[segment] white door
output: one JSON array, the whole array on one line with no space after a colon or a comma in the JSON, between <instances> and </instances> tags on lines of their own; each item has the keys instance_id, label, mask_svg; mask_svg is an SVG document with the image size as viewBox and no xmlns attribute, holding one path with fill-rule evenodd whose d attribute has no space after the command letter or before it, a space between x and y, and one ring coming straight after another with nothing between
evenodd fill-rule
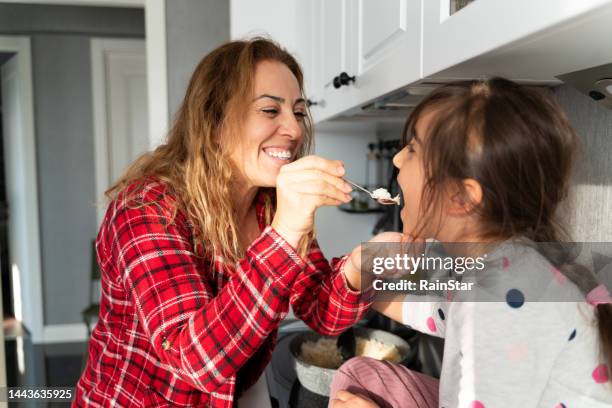
<instances>
[{"instance_id":1,"label":"white door","mask_svg":"<svg viewBox=\"0 0 612 408\"><path fill-rule=\"evenodd\" d=\"M421 79L421 2L405 0L387 0L383 1L371 0L318 0L312 23L315 44L319 44L319 52L314 54L312 64L316 79L313 95L308 95L318 102L325 101L311 109L316 122L331 118L340 113L359 106L375 98ZM344 85L337 89L332 85L332 79L345 71L349 77L355 77L355 81ZM300 30L299 35L305 35Z\"/></svg>"},{"instance_id":2,"label":"white door","mask_svg":"<svg viewBox=\"0 0 612 408\"><path fill-rule=\"evenodd\" d=\"M312 69L310 73L313 77L306 80L312 84L310 98L320 104L312 107L312 111L315 121L325 118L338 111L345 102L346 87L335 89L332 84L334 77L338 76L343 72L353 75L354 68L353 47L352 47L350 10L351 4L348 0L319 0L314 3L313 14L302 18L310 18L310 33L314 46ZM298 35L305 35L301 31Z\"/></svg>"},{"instance_id":3,"label":"white door","mask_svg":"<svg viewBox=\"0 0 612 408\"><path fill-rule=\"evenodd\" d=\"M559 50L554 49L552 44L542 56L542 64L525 64L525 76L521 78L514 75L516 64L511 61L513 71L507 72L505 61L486 60L480 62L472 69L438 73L471 59L507 46L511 49L516 46L519 40L532 41L549 29L549 34L567 29L563 24L579 16L585 16L589 13L598 13L598 8L610 3L610 0L516 0L512 1L500 0L477 0L457 11L455 5L457 0L423 1L423 77L435 76L441 79L448 79L486 77L492 74L513 77L518 80L550 80L550 74L544 69L545 74L539 74L542 69L539 65L548 66L547 59L554 62L560 73L583 69L575 66L575 62L584 59L573 52L566 52L561 45ZM525 49L521 57L533 62L533 53L541 53L541 50L532 50ZM584 48L595 54L594 44L586 43ZM569 38L574 47L581 38ZM584 65L588 67L607 62L600 62ZM602 41L605 47L609 47L609 41ZM572 68L559 68L573 64Z\"/></svg>"},{"instance_id":4,"label":"white door","mask_svg":"<svg viewBox=\"0 0 612 408\"><path fill-rule=\"evenodd\" d=\"M98 222L102 219L104 211L104 191L117 180L132 161L149 149L147 101L147 84L145 40L92 39L91 47L94 109L96 176L96 186L98 206Z\"/></svg>"},{"instance_id":5,"label":"white door","mask_svg":"<svg viewBox=\"0 0 612 408\"><path fill-rule=\"evenodd\" d=\"M421 2L405 0L386 0L382 2L375 0L359 0L355 12L355 32L354 36L357 40L357 66L355 74L357 78L355 99L361 103L409 84L421 78Z\"/></svg>"}]
</instances>

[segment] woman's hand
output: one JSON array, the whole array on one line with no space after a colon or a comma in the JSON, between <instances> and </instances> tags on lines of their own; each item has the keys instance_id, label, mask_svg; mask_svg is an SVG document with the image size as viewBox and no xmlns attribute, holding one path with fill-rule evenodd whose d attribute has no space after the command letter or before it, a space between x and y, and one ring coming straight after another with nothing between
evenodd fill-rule
<instances>
[{"instance_id":1,"label":"woman's hand","mask_svg":"<svg viewBox=\"0 0 612 408\"><path fill-rule=\"evenodd\" d=\"M425 242L423 239L416 239L410 235L397 232L383 232L370 239L367 243L395 243L401 245L380 246L379 248L372 246L367 256L370 258L374 256L387 257L394 257L398 253L402 254L406 253L411 256L418 256L424 248ZM351 288L355 290L362 290L362 245L358 245L351 253L343 269L343 272ZM372 252L376 249L376 253Z\"/></svg>"},{"instance_id":2,"label":"woman's hand","mask_svg":"<svg viewBox=\"0 0 612 408\"><path fill-rule=\"evenodd\" d=\"M379 406L373 401L365 396L353 394L349 392L344 390L339 390L336 394L335 398L330 401L329 408L379 408Z\"/></svg>"},{"instance_id":3,"label":"woman's hand","mask_svg":"<svg viewBox=\"0 0 612 408\"><path fill-rule=\"evenodd\" d=\"M313 229L315 210L324 205L336 206L351 201L349 193L353 188L341 178L345 172L343 163L336 160L329 160L316 156L306 156L292 163L282 166L276 181L277 207L272 227L296 249L301 238Z\"/></svg>"}]
</instances>

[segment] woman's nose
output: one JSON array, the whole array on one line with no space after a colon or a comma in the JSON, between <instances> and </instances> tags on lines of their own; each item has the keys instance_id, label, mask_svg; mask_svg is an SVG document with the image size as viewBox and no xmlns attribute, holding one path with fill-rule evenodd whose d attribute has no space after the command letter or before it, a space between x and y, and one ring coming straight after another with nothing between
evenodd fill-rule
<instances>
[{"instance_id":1,"label":"woman's nose","mask_svg":"<svg viewBox=\"0 0 612 408\"><path fill-rule=\"evenodd\" d=\"M289 136L293 139L299 139L302 134L302 129L300 125L293 112L284 115L282 120L281 129L282 134Z\"/></svg>"}]
</instances>

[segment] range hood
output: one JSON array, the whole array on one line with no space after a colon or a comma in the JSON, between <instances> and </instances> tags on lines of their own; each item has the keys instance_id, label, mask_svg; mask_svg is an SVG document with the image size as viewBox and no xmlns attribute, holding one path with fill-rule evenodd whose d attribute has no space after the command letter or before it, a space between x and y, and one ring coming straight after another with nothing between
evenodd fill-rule
<instances>
[{"instance_id":1,"label":"range hood","mask_svg":"<svg viewBox=\"0 0 612 408\"><path fill-rule=\"evenodd\" d=\"M590 97L604 107L608 109L612 109L612 63L603 65L566 74L557 77L568 85L572 86L584 94Z\"/></svg>"},{"instance_id":2,"label":"range hood","mask_svg":"<svg viewBox=\"0 0 612 408\"><path fill-rule=\"evenodd\" d=\"M428 94L444 82L425 82L401 88L358 107L349 110L340 115L337 119L342 120L366 120L398 122L403 122L415 106ZM603 65L556 76L561 82L547 86L557 86L563 83L573 87L594 100L607 109L612 109L612 63ZM543 86L543 84L530 84L534 86ZM524 85L530 85L527 81Z\"/></svg>"},{"instance_id":3,"label":"range hood","mask_svg":"<svg viewBox=\"0 0 612 408\"><path fill-rule=\"evenodd\" d=\"M386 121L404 121L415 106L428 94L434 89L440 85L440 83L422 83L404 87L382 96L361 106L351 109L343 114L338 118L344 120L349 119L366 120L368 119Z\"/></svg>"}]
</instances>

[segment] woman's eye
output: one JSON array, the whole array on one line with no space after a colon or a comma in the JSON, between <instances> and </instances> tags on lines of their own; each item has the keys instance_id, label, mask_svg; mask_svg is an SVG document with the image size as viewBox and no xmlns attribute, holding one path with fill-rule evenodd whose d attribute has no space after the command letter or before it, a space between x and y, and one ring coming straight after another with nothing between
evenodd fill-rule
<instances>
[{"instance_id":1,"label":"woman's eye","mask_svg":"<svg viewBox=\"0 0 612 408\"><path fill-rule=\"evenodd\" d=\"M272 116L278 114L278 110L275 108L265 108L261 111L268 115Z\"/></svg>"},{"instance_id":2,"label":"woman's eye","mask_svg":"<svg viewBox=\"0 0 612 408\"><path fill-rule=\"evenodd\" d=\"M303 119L307 117L307 114L305 112L301 111L298 111L294 112L294 114L298 119L299 120L305 120Z\"/></svg>"},{"instance_id":3,"label":"woman's eye","mask_svg":"<svg viewBox=\"0 0 612 408\"><path fill-rule=\"evenodd\" d=\"M415 153L415 151L414 147L412 143L409 143L406 147L409 153Z\"/></svg>"}]
</instances>

